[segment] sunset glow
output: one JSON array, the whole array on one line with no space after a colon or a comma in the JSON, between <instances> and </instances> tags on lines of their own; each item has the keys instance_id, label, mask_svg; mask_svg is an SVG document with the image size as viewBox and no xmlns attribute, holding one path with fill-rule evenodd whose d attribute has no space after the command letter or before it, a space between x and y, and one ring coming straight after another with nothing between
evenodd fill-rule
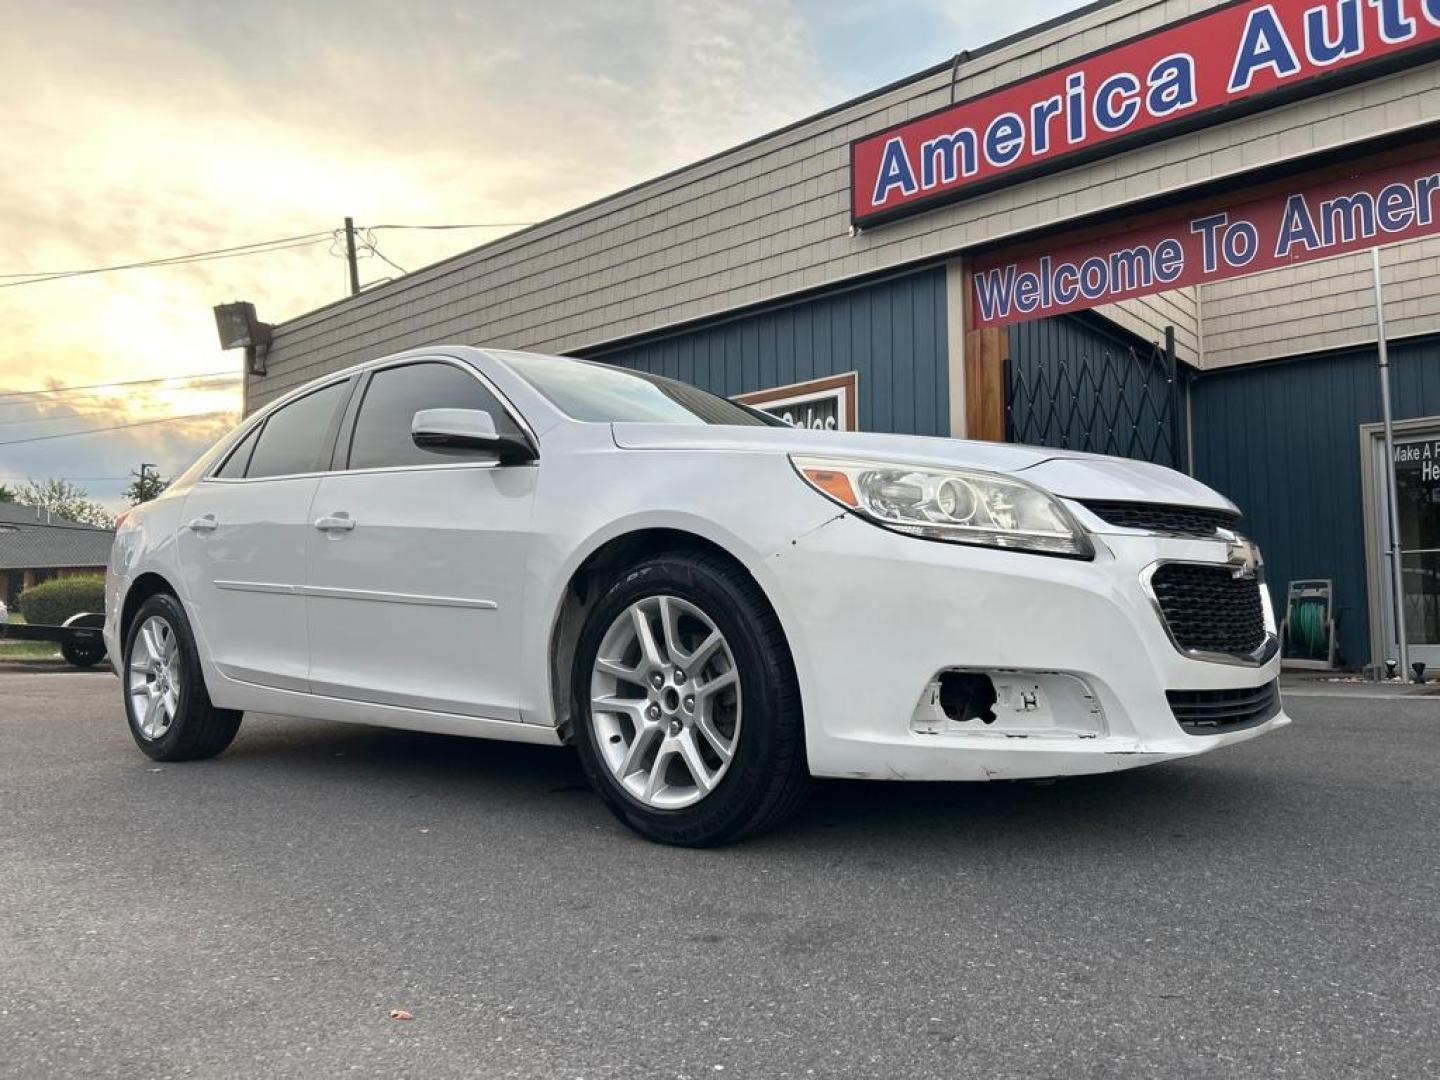
<instances>
[{"instance_id":1,"label":"sunset glow","mask_svg":"<svg viewBox=\"0 0 1440 1080\"><path fill-rule=\"evenodd\" d=\"M1060 3L1018 3L1003 15L953 15L950 4L915 2L901 21L850 3L521 3L498 1L472 5L353 3L342 9L324 5L170 3L10 5L1 57L9 86L0 141L0 273L15 276L128 263L338 229L347 213L360 225L534 222L703 156L931 62L966 41L980 41L1061 10ZM0 485L28 477L115 477L85 483L97 497L114 502L128 473L146 460L173 476L236 420L240 382L116 387L100 394L13 397L15 391L229 371L238 374L242 356L218 348L211 307L228 300L252 300L264 321L279 322L346 295L342 246L324 234L300 247L218 260L0 287ZM408 271L505 234L502 228L386 231L373 237L385 256ZM97 436L21 442L15 440L167 417L194 417ZM399 274L362 245L361 282L372 283Z\"/></svg>"}]
</instances>

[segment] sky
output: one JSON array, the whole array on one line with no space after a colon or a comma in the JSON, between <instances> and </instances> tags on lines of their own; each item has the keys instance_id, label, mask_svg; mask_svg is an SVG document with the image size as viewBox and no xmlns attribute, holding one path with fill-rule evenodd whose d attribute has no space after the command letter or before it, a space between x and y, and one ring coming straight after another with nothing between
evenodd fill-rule
<instances>
[{"instance_id":1,"label":"sky","mask_svg":"<svg viewBox=\"0 0 1440 1080\"><path fill-rule=\"evenodd\" d=\"M220 350L211 311L217 302L250 299L264 321L281 322L346 294L345 263L331 233L350 214L361 228L379 225L481 225L457 230L391 229L362 234L361 282L371 283L412 270L725 148L1077 6L1058 0L573 0L364 0L289 2L0 0L0 420L0 485L64 476L114 508L130 473L144 461L176 475L238 419L241 353ZM25 275L109 266L291 237L308 239L264 254L19 284ZM109 382L128 385L61 394L29 391ZM66 433L125 424L141 425L73 438ZM136 382L198 376L206 381Z\"/></svg>"}]
</instances>

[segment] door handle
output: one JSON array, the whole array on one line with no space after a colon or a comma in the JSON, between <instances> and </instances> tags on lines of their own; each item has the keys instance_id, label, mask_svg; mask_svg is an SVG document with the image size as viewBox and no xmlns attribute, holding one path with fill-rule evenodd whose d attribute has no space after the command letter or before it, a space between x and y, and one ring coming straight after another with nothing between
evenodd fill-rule
<instances>
[{"instance_id":1,"label":"door handle","mask_svg":"<svg viewBox=\"0 0 1440 1080\"><path fill-rule=\"evenodd\" d=\"M214 531L218 526L218 522L213 514L208 514L197 518L189 522L186 527L191 530L198 533L206 533Z\"/></svg>"},{"instance_id":2,"label":"door handle","mask_svg":"<svg viewBox=\"0 0 1440 1080\"><path fill-rule=\"evenodd\" d=\"M319 517L314 523L314 527L319 530L329 532L349 531L355 528L355 521L345 513Z\"/></svg>"}]
</instances>

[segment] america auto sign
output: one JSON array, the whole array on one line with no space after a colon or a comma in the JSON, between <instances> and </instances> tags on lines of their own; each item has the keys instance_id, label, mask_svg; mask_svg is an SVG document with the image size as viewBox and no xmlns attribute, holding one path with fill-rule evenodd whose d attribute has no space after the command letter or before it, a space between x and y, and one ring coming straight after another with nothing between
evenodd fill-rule
<instances>
[{"instance_id":1,"label":"america auto sign","mask_svg":"<svg viewBox=\"0 0 1440 1080\"><path fill-rule=\"evenodd\" d=\"M1251 0L1229 3L1083 58L861 139L851 145L852 220L863 227L970 196L1036 174L1074 165L1148 141L1189 131L1440 55L1440 0Z\"/></svg>"},{"instance_id":2,"label":"america auto sign","mask_svg":"<svg viewBox=\"0 0 1440 1080\"><path fill-rule=\"evenodd\" d=\"M1009 253L978 255L972 268L974 326L996 326L1092 307L1150 293L1229 278L1440 232L1440 152L1420 160L1319 182L1259 198L1073 244L1062 243L1018 257Z\"/></svg>"}]
</instances>

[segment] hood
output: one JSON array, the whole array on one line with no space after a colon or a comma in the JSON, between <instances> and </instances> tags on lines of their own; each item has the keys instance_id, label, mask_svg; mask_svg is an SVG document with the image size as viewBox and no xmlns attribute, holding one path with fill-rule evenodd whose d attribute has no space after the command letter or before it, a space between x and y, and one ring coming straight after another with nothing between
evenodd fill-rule
<instances>
[{"instance_id":1,"label":"hood","mask_svg":"<svg viewBox=\"0 0 1440 1080\"><path fill-rule=\"evenodd\" d=\"M615 423L612 427L615 444L621 449L781 453L883 460L917 464L977 469L1010 474L1053 493L1078 500L1112 500L1176 504L1234 510L1233 504L1211 489L1182 473L1154 464L1122 458L1014 444L865 432L829 432L771 427L739 427L716 425Z\"/></svg>"}]
</instances>

